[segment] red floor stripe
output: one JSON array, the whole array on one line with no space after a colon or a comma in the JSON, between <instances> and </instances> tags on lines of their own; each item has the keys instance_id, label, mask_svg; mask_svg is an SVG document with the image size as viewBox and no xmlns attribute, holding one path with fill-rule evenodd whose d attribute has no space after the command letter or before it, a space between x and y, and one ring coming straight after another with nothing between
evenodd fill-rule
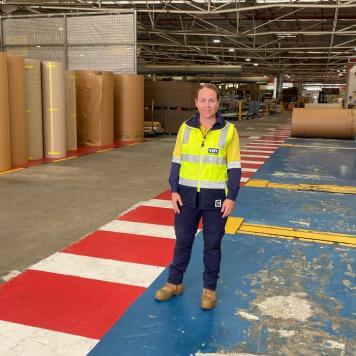
<instances>
[{"instance_id":1,"label":"red floor stripe","mask_svg":"<svg viewBox=\"0 0 356 356\"><path fill-rule=\"evenodd\" d=\"M171 200L171 191L169 190L167 190L154 197L154 199L170 200Z\"/></svg>"},{"instance_id":2,"label":"red floor stripe","mask_svg":"<svg viewBox=\"0 0 356 356\"><path fill-rule=\"evenodd\" d=\"M149 223L153 224L173 226L174 224L174 213L173 209L169 209L165 208L144 206L140 206L119 217L118 220L132 221L144 223Z\"/></svg>"},{"instance_id":3,"label":"red floor stripe","mask_svg":"<svg viewBox=\"0 0 356 356\"><path fill-rule=\"evenodd\" d=\"M31 270L29 270L0 287L0 320L28 325L96 339L100 339L134 301L144 292L145 288L63 275Z\"/></svg>"},{"instance_id":4,"label":"red floor stripe","mask_svg":"<svg viewBox=\"0 0 356 356\"><path fill-rule=\"evenodd\" d=\"M172 259L175 240L172 239L153 237L131 234L102 231L98 230L76 243L64 249L63 252L87 256L108 259L137 263L159 266L166 267Z\"/></svg>"},{"instance_id":5,"label":"red floor stripe","mask_svg":"<svg viewBox=\"0 0 356 356\"><path fill-rule=\"evenodd\" d=\"M258 168L262 166L263 165L259 163L255 164L249 163L242 163L242 169L247 168L260 169Z\"/></svg>"},{"instance_id":6,"label":"red floor stripe","mask_svg":"<svg viewBox=\"0 0 356 356\"><path fill-rule=\"evenodd\" d=\"M247 178L251 178L254 174L256 172L242 172L242 177Z\"/></svg>"}]
</instances>

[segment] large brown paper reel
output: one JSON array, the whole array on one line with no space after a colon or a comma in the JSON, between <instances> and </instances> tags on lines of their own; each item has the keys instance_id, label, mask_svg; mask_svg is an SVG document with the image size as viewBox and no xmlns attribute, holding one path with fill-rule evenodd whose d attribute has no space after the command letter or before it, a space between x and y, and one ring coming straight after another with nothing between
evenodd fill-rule
<instances>
[{"instance_id":1,"label":"large brown paper reel","mask_svg":"<svg viewBox=\"0 0 356 356\"><path fill-rule=\"evenodd\" d=\"M89 71L81 70L76 72L77 113L78 135L78 143L87 146L104 146L113 144L114 134L114 127L113 116L114 112L113 99L113 75L111 72L95 71Z\"/></svg>"},{"instance_id":2,"label":"large brown paper reel","mask_svg":"<svg viewBox=\"0 0 356 356\"><path fill-rule=\"evenodd\" d=\"M7 61L7 57L5 53L0 53L0 171L6 171L11 169L11 154L10 131L9 101L8 94L8 82Z\"/></svg>"},{"instance_id":3,"label":"large brown paper reel","mask_svg":"<svg viewBox=\"0 0 356 356\"><path fill-rule=\"evenodd\" d=\"M42 98L41 75L41 63L39 60L25 59L27 94L27 109L28 131L28 154L30 160L37 160L43 158L43 136L42 113Z\"/></svg>"},{"instance_id":4,"label":"large brown paper reel","mask_svg":"<svg viewBox=\"0 0 356 356\"><path fill-rule=\"evenodd\" d=\"M25 62L23 57L19 56L7 56L8 72L9 102L10 116L11 138L11 156L12 166L22 166L28 164L28 131L26 109L27 105L26 90L26 85Z\"/></svg>"},{"instance_id":5,"label":"large brown paper reel","mask_svg":"<svg viewBox=\"0 0 356 356\"><path fill-rule=\"evenodd\" d=\"M130 141L137 141L142 142L144 139L144 77L140 75L118 75L114 75L114 106L115 128L115 140Z\"/></svg>"},{"instance_id":6,"label":"large brown paper reel","mask_svg":"<svg viewBox=\"0 0 356 356\"><path fill-rule=\"evenodd\" d=\"M67 151L77 150L77 126L76 103L76 80L74 71L66 71L65 75L66 87L66 145Z\"/></svg>"},{"instance_id":7,"label":"large brown paper reel","mask_svg":"<svg viewBox=\"0 0 356 356\"><path fill-rule=\"evenodd\" d=\"M292 116L292 136L299 137L331 138L347 139L355 137L356 115L356 109L318 109L314 108L308 109L298 108L294 108Z\"/></svg>"},{"instance_id":8,"label":"large brown paper reel","mask_svg":"<svg viewBox=\"0 0 356 356\"><path fill-rule=\"evenodd\" d=\"M65 77L64 64L60 62L44 61L42 64L42 80L43 114L44 138L45 158L62 158L66 156L66 134L65 111Z\"/></svg>"}]
</instances>

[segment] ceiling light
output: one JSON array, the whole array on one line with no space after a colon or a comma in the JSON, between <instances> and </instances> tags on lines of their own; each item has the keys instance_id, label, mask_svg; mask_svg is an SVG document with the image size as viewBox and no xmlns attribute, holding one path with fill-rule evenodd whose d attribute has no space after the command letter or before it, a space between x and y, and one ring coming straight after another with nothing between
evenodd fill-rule
<instances>
[{"instance_id":1,"label":"ceiling light","mask_svg":"<svg viewBox=\"0 0 356 356\"><path fill-rule=\"evenodd\" d=\"M60 31L64 31L64 28L60 27L57 29Z\"/></svg>"},{"instance_id":2,"label":"ceiling light","mask_svg":"<svg viewBox=\"0 0 356 356\"><path fill-rule=\"evenodd\" d=\"M220 43L220 39L215 39L214 38L213 43Z\"/></svg>"},{"instance_id":3,"label":"ceiling light","mask_svg":"<svg viewBox=\"0 0 356 356\"><path fill-rule=\"evenodd\" d=\"M78 56L82 57L85 55L81 54Z\"/></svg>"},{"instance_id":4,"label":"ceiling light","mask_svg":"<svg viewBox=\"0 0 356 356\"><path fill-rule=\"evenodd\" d=\"M258 63L254 63L254 66L258 66Z\"/></svg>"},{"instance_id":5,"label":"ceiling light","mask_svg":"<svg viewBox=\"0 0 356 356\"><path fill-rule=\"evenodd\" d=\"M248 62L252 59L249 58L244 59Z\"/></svg>"},{"instance_id":6,"label":"ceiling light","mask_svg":"<svg viewBox=\"0 0 356 356\"><path fill-rule=\"evenodd\" d=\"M35 47L39 48L42 46L38 45Z\"/></svg>"},{"instance_id":7,"label":"ceiling light","mask_svg":"<svg viewBox=\"0 0 356 356\"><path fill-rule=\"evenodd\" d=\"M236 51L235 50L234 48L231 48L227 51L232 52Z\"/></svg>"}]
</instances>

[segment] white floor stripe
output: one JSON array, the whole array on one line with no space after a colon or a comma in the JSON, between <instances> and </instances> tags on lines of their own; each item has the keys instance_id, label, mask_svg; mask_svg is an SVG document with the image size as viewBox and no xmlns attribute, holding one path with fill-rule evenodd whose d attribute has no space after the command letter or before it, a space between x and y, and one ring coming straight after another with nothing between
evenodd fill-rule
<instances>
[{"instance_id":1,"label":"white floor stripe","mask_svg":"<svg viewBox=\"0 0 356 356\"><path fill-rule=\"evenodd\" d=\"M271 145L278 145L278 146L283 143L284 143L284 140L273 141L271 140L256 140L250 143L251 144L265 145L263 144Z\"/></svg>"},{"instance_id":2,"label":"white floor stripe","mask_svg":"<svg viewBox=\"0 0 356 356\"><path fill-rule=\"evenodd\" d=\"M244 147L244 148L248 150L253 149L261 149L274 150L278 148L278 146L263 145L263 146L258 145L254 146L254 145L249 144Z\"/></svg>"},{"instance_id":3,"label":"white floor stripe","mask_svg":"<svg viewBox=\"0 0 356 356\"><path fill-rule=\"evenodd\" d=\"M243 172L255 172L259 169L249 168L244 168L243 166L242 171Z\"/></svg>"},{"instance_id":4,"label":"white floor stripe","mask_svg":"<svg viewBox=\"0 0 356 356\"><path fill-rule=\"evenodd\" d=\"M99 340L92 339L60 332L43 329L4 321L0 320L0 355L7 356L49 356L47 355L56 356L82 356L87 355L92 348L97 344Z\"/></svg>"},{"instance_id":5,"label":"white floor stripe","mask_svg":"<svg viewBox=\"0 0 356 356\"><path fill-rule=\"evenodd\" d=\"M240 151L244 153L246 152L250 152L263 153L272 153L275 151L267 150L257 150L245 149Z\"/></svg>"},{"instance_id":6,"label":"white floor stripe","mask_svg":"<svg viewBox=\"0 0 356 356\"><path fill-rule=\"evenodd\" d=\"M267 159L271 156L269 155L259 155L251 154L241 153L241 157L245 157L247 158L251 157L258 158L263 158Z\"/></svg>"},{"instance_id":7,"label":"white floor stripe","mask_svg":"<svg viewBox=\"0 0 356 356\"><path fill-rule=\"evenodd\" d=\"M249 143L248 144L248 145L255 146L264 146L273 147L277 147L281 144L277 143L273 143L265 142L267 143L259 142L251 142Z\"/></svg>"},{"instance_id":8,"label":"white floor stripe","mask_svg":"<svg viewBox=\"0 0 356 356\"><path fill-rule=\"evenodd\" d=\"M170 209L173 209L172 206L171 200L153 199L146 201L140 203L140 205L148 206L153 207L158 207Z\"/></svg>"},{"instance_id":9,"label":"white floor stripe","mask_svg":"<svg viewBox=\"0 0 356 356\"><path fill-rule=\"evenodd\" d=\"M241 177L241 182L247 182L250 178L245 177Z\"/></svg>"},{"instance_id":10,"label":"white floor stripe","mask_svg":"<svg viewBox=\"0 0 356 356\"><path fill-rule=\"evenodd\" d=\"M159 225L153 224L134 222L119 220L115 220L101 227L99 230L127 233L149 236L167 238L175 239L175 234L174 227L172 226Z\"/></svg>"},{"instance_id":11,"label":"white floor stripe","mask_svg":"<svg viewBox=\"0 0 356 356\"><path fill-rule=\"evenodd\" d=\"M263 161L255 161L245 160L241 160L241 163L244 164L248 164L261 165L265 162Z\"/></svg>"},{"instance_id":12,"label":"white floor stripe","mask_svg":"<svg viewBox=\"0 0 356 356\"><path fill-rule=\"evenodd\" d=\"M79 277L124 284L147 287L160 275L164 268L156 266L140 264L135 263L90 257L66 253L55 253L55 254L30 267L30 269Z\"/></svg>"}]
</instances>

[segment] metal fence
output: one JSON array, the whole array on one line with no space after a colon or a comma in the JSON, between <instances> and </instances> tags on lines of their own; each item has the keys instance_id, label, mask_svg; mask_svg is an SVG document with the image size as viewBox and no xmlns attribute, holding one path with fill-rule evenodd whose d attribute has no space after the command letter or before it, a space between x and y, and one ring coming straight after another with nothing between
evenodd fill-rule
<instances>
[{"instance_id":1,"label":"metal fence","mask_svg":"<svg viewBox=\"0 0 356 356\"><path fill-rule=\"evenodd\" d=\"M1 50L14 55L20 55L26 58L43 60L62 61L68 70L85 69L111 71L126 74L136 74L136 14L132 12L123 14L72 16L67 14L38 17L0 18L1 40L0 44Z\"/></svg>"}]
</instances>

